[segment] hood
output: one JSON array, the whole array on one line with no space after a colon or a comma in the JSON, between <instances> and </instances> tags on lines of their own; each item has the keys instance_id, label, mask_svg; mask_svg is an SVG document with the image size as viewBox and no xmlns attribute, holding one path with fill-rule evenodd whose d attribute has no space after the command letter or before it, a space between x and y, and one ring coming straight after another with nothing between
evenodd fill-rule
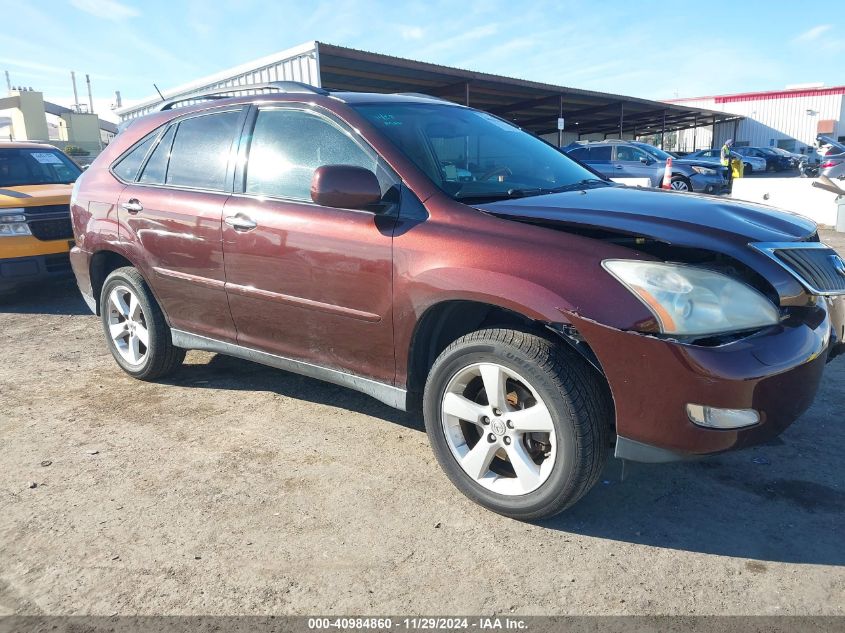
<instances>
[{"instance_id":1,"label":"hood","mask_svg":"<svg viewBox=\"0 0 845 633\"><path fill-rule=\"evenodd\" d=\"M697 194L614 186L606 186L583 190L499 201L476 206L486 211L501 216L549 221L562 224L613 230L632 235L649 237L666 242L698 247L711 247L720 241L729 241L737 245L752 242L798 241L806 239L816 232L816 223L802 217L762 205Z\"/></svg>"},{"instance_id":2,"label":"hood","mask_svg":"<svg viewBox=\"0 0 845 633\"><path fill-rule=\"evenodd\" d=\"M14 207L28 207L57 204L69 204L73 184L47 184L45 185L25 185L10 187L0 187L0 209Z\"/></svg>"},{"instance_id":3,"label":"hood","mask_svg":"<svg viewBox=\"0 0 845 633\"><path fill-rule=\"evenodd\" d=\"M673 159L673 166L698 166L702 167L713 168L713 162L719 162L719 158L714 158L709 160L698 158L687 159L689 158L679 158L677 159Z\"/></svg>"}]
</instances>

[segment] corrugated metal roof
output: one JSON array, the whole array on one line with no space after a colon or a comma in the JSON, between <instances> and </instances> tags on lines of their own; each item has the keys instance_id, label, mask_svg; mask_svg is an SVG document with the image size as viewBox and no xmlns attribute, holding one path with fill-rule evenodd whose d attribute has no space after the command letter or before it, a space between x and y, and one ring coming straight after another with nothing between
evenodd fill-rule
<instances>
[{"instance_id":1,"label":"corrugated metal roof","mask_svg":"<svg viewBox=\"0 0 845 633\"><path fill-rule=\"evenodd\" d=\"M386 55L314 41L164 91L168 98L189 96L216 88L279 80L302 81L334 91L360 91L382 93L416 92L431 95L485 110L508 119L535 133L546 134L557 131L557 121L562 109L568 130L584 134L609 134L662 129L669 131L736 118L735 114L632 97L575 88L479 72ZM123 117L139 116L154 109L160 101L160 97L152 97L117 112ZM308 58L303 71L302 57Z\"/></svg>"}]
</instances>

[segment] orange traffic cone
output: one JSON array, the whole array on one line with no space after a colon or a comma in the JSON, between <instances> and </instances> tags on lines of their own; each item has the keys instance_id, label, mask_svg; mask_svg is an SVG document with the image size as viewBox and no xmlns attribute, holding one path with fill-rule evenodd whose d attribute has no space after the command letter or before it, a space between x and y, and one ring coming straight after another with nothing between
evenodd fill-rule
<instances>
[{"instance_id":1,"label":"orange traffic cone","mask_svg":"<svg viewBox=\"0 0 845 633\"><path fill-rule=\"evenodd\" d=\"M671 189L672 162L672 158L667 158L661 188L664 189Z\"/></svg>"}]
</instances>

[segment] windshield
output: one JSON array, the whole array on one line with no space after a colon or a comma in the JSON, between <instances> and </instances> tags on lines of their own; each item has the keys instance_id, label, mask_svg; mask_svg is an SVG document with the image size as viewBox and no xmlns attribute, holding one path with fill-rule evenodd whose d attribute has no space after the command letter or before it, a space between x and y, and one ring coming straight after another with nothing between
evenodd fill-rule
<instances>
[{"instance_id":1,"label":"windshield","mask_svg":"<svg viewBox=\"0 0 845 633\"><path fill-rule=\"evenodd\" d=\"M57 150L36 148L0 148L0 187L6 187L26 185L59 184L69 184L75 181L82 171L69 159L63 154Z\"/></svg>"},{"instance_id":2,"label":"windshield","mask_svg":"<svg viewBox=\"0 0 845 633\"><path fill-rule=\"evenodd\" d=\"M659 160L666 160L671 157L674 160L675 157L661 149L646 143L637 143L636 146L645 151L651 155Z\"/></svg>"},{"instance_id":3,"label":"windshield","mask_svg":"<svg viewBox=\"0 0 845 633\"><path fill-rule=\"evenodd\" d=\"M520 197L589 186L605 186L607 182L541 140L487 113L451 105L414 103L357 104L354 108L372 123L447 194L458 200Z\"/></svg>"}]
</instances>

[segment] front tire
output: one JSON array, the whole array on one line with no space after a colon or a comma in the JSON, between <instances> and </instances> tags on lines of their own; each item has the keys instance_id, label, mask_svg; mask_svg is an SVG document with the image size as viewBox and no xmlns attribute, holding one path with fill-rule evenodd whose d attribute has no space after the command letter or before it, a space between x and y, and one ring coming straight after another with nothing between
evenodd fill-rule
<instances>
[{"instance_id":1,"label":"front tire","mask_svg":"<svg viewBox=\"0 0 845 633\"><path fill-rule=\"evenodd\" d=\"M675 191L693 191L692 186L689 180L682 176L673 176L670 181L670 188Z\"/></svg>"},{"instance_id":2,"label":"front tire","mask_svg":"<svg viewBox=\"0 0 845 633\"><path fill-rule=\"evenodd\" d=\"M753 167L749 164L744 164L743 169L743 176L745 176L750 175L753 171Z\"/></svg>"},{"instance_id":3,"label":"front tire","mask_svg":"<svg viewBox=\"0 0 845 633\"><path fill-rule=\"evenodd\" d=\"M470 499L495 512L523 521L554 516L577 502L597 481L607 458L612 406L606 384L597 371L575 352L539 335L506 329L486 329L459 338L440 354L429 374L424 393L425 424L435 456L452 483Z\"/></svg>"},{"instance_id":4,"label":"front tire","mask_svg":"<svg viewBox=\"0 0 845 633\"><path fill-rule=\"evenodd\" d=\"M165 376L180 366L185 356L185 350L175 347L172 343L171 334L162 312L145 281L134 267L122 267L114 271L106 278L101 292L100 303L101 319L108 347L119 366L128 374L138 379L150 381Z\"/></svg>"}]
</instances>

